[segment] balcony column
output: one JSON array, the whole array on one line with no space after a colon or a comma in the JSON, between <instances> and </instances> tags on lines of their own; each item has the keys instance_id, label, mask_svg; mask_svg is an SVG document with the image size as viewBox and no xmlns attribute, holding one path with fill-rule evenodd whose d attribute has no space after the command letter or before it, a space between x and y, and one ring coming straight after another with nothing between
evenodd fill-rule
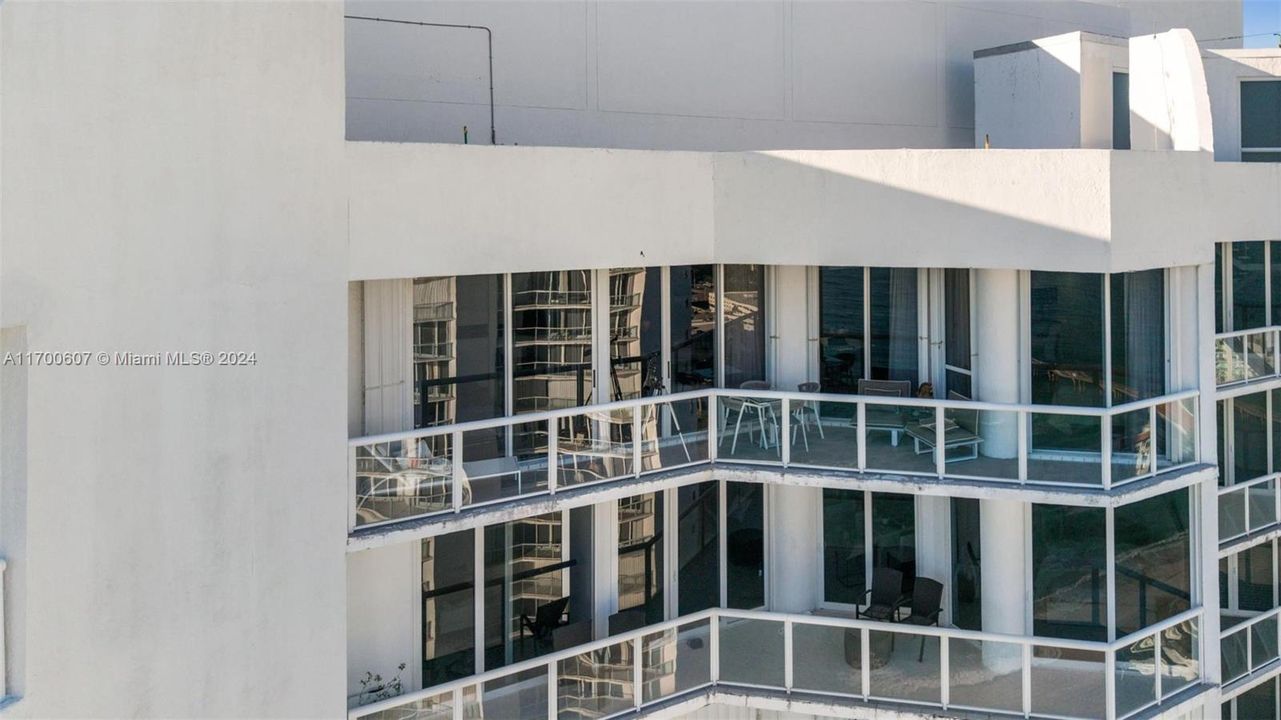
<instances>
[{"instance_id":1,"label":"balcony column","mask_svg":"<svg viewBox=\"0 0 1281 720\"><path fill-rule=\"evenodd\" d=\"M782 484L768 484L769 501L767 505L770 558L768 568L770 589L768 600L770 609L781 612L810 612L818 606L819 566L814 548L822 543L818 533L818 519L821 512L822 492L821 488Z\"/></svg>"},{"instance_id":2,"label":"balcony column","mask_svg":"<svg viewBox=\"0 0 1281 720\"><path fill-rule=\"evenodd\" d=\"M983 499L980 506L980 552L982 627L983 631L1025 635L1027 612L1025 590L1025 507L1020 501ZM976 309L975 343L977 351L974 383L976 400L1016 404L1020 399L1020 309L1019 274L1017 270L976 270ZM984 441L980 446L982 456L1005 459L1018 457L1018 420L1014 413L980 413L979 432ZM994 671L1006 672L1021 665L1021 651L1017 646L984 644L984 664Z\"/></svg>"}]
</instances>

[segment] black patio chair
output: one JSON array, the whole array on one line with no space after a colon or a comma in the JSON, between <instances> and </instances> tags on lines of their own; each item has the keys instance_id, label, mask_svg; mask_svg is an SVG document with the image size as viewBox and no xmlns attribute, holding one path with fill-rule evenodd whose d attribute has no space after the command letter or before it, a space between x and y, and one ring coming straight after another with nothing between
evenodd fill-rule
<instances>
[{"instance_id":1,"label":"black patio chair","mask_svg":"<svg viewBox=\"0 0 1281 720\"><path fill-rule=\"evenodd\" d=\"M898 622L920 626L938 625L941 608L941 601L943 590L942 584L930 578L918 577L915 581L911 599L909 615ZM918 662L922 662L926 636L922 635L918 658Z\"/></svg>"},{"instance_id":2,"label":"black patio chair","mask_svg":"<svg viewBox=\"0 0 1281 720\"><path fill-rule=\"evenodd\" d=\"M566 624L564 617L570 598L566 596L541 605L536 610L533 620L527 614L521 613L521 639L523 643L526 629L534 639L536 643L549 640L553 630Z\"/></svg>"},{"instance_id":3,"label":"black patio chair","mask_svg":"<svg viewBox=\"0 0 1281 720\"><path fill-rule=\"evenodd\" d=\"M865 596L868 600L865 608L856 610L856 618L865 618L878 621L894 621L898 609L903 605L903 575L900 571L886 567L874 568L872 586Z\"/></svg>"}]
</instances>

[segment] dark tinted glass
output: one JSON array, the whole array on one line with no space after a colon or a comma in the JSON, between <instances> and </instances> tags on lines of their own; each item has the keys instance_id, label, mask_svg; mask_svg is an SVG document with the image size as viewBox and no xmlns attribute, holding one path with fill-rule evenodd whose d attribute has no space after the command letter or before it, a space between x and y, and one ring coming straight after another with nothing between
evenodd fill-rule
<instances>
[{"instance_id":1,"label":"dark tinted glass","mask_svg":"<svg viewBox=\"0 0 1281 720\"><path fill-rule=\"evenodd\" d=\"M473 674L475 670L474 636L475 582L473 530L465 530L422 540L421 544L423 661L423 687L430 686Z\"/></svg>"},{"instance_id":2,"label":"dark tinted glass","mask_svg":"<svg viewBox=\"0 0 1281 720\"><path fill-rule=\"evenodd\" d=\"M1191 608L1190 580L1191 576L1188 490L1181 490L1119 507L1114 512L1115 527L1116 611L1118 636L1131 633Z\"/></svg>"},{"instance_id":3,"label":"dark tinted glass","mask_svg":"<svg viewBox=\"0 0 1281 720\"><path fill-rule=\"evenodd\" d=\"M1100 406L1105 405L1103 367L1104 332L1103 321L1103 276L1098 274L1050 272L1031 272L1031 317L1032 401L1037 404Z\"/></svg>"},{"instance_id":4,"label":"dark tinted glass","mask_svg":"<svg viewBox=\"0 0 1281 720\"><path fill-rule=\"evenodd\" d=\"M727 605L732 608L749 609L761 607L765 604L764 559L764 485L753 483L741 483L731 482L726 484L726 501Z\"/></svg>"},{"instance_id":5,"label":"dark tinted glass","mask_svg":"<svg viewBox=\"0 0 1281 720\"><path fill-rule=\"evenodd\" d=\"M823 546L824 568L824 600L830 602L855 604L862 602L866 587L866 567L864 493L859 491L823 489Z\"/></svg>"},{"instance_id":6,"label":"dark tinted glass","mask_svg":"<svg viewBox=\"0 0 1281 720\"><path fill-rule=\"evenodd\" d=\"M1032 509L1033 591L1034 634L1102 642L1107 639L1107 602L1105 513L1104 509L1034 504Z\"/></svg>"},{"instance_id":7,"label":"dark tinted glass","mask_svg":"<svg viewBox=\"0 0 1281 720\"><path fill-rule=\"evenodd\" d=\"M662 389L661 338L661 269L656 267L644 268L614 268L609 275L610 311L610 361L611 373L608 397L613 401L653 395Z\"/></svg>"},{"instance_id":8,"label":"dark tinted glass","mask_svg":"<svg viewBox=\"0 0 1281 720\"><path fill-rule=\"evenodd\" d=\"M1265 255L1263 242L1235 242L1231 245L1232 261L1232 296L1233 330L1242 330L1265 326L1266 322L1265 307L1269 301L1265 292Z\"/></svg>"},{"instance_id":9,"label":"dark tinted glass","mask_svg":"<svg viewBox=\"0 0 1281 720\"><path fill-rule=\"evenodd\" d=\"M684 615L720 605L719 566L719 523L718 484L715 480L677 488L678 557L678 614Z\"/></svg>"},{"instance_id":10,"label":"dark tinted glass","mask_svg":"<svg viewBox=\"0 0 1281 720\"><path fill-rule=\"evenodd\" d=\"M1281 148L1281 81L1252 81L1241 83L1241 148Z\"/></svg>"},{"instance_id":11,"label":"dark tinted glass","mask_svg":"<svg viewBox=\"0 0 1281 720\"><path fill-rule=\"evenodd\" d=\"M831 393L856 393L858 379L864 378L865 347L864 336L864 269L860 267L824 267L819 270L820 331L819 336L821 390Z\"/></svg>"},{"instance_id":12,"label":"dark tinted glass","mask_svg":"<svg viewBox=\"0 0 1281 720\"><path fill-rule=\"evenodd\" d=\"M1112 82L1113 117L1112 121L1113 143L1113 148L1119 150L1127 150L1131 148L1130 135L1129 84L1129 78L1128 73L1113 72Z\"/></svg>"}]
</instances>

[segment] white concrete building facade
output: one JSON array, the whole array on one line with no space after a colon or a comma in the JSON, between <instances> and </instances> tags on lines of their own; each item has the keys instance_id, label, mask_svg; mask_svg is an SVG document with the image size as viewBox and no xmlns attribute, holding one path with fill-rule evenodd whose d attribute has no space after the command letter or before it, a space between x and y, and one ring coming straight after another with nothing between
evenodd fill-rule
<instances>
[{"instance_id":1,"label":"white concrete building facade","mask_svg":"<svg viewBox=\"0 0 1281 720\"><path fill-rule=\"evenodd\" d=\"M0 4L0 535L4 717L339 717L361 718L866 717L1279 718L1281 487L1281 134L1281 52L1240 50L1241 5L1216 2L589 2L9 3Z\"/></svg>"}]
</instances>

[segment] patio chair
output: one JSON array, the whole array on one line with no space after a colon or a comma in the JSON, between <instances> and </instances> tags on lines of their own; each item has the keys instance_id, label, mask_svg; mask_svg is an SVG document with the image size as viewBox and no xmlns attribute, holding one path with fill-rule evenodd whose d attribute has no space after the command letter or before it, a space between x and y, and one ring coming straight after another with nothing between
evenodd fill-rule
<instances>
[{"instance_id":1,"label":"patio chair","mask_svg":"<svg viewBox=\"0 0 1281 720\"><path fill-rule=\"evenodd\" d=\"M792 402L791 416L793 422L791 443L795 445L798 429L804 441L805 450L809 452L807 425L812 417L821 439L825 439L821 421L819 405L817 401L806 400ZM818 393L821 385L817 382L804 382L797 385L798 392L805 393Z\"/></svg>"},{"instance_id":2,"label":"patio chair","mask_svg":"<svg viewBox=\"0 0 1281 720\"><path fill-rule=\"evenodd\" d=\"M536 610L533 620L526 614L522 613L520 620L521 633L520 638L522 643L527 629L536 642L548 640L555 629L568 623L564 618L570 599L566 596L541 605Z\"/></svg>"},{"instance_id":3,"label":"patio chair","mask_svg":"<svg viewBox=\"0 0 1281 720\"><path fill-rule=\"evenodd\" d=\"M978 432L978 410L948 407L944 412L944 447L946 463L978 459L978 445L983 441ZM906 434L913 439L915 454L922 454L933 452L937 439L935 420L932 411L928 418L919 422L910 424L905 429ZM968 402L969 398L950 390L948 400ZM961 447L967 449L966 454L948 457L945 452Z\"/></svg>"},{"instance_id":4,"label":"patio chair","mask_svg":"<svg viewBox=\"0 0 1281 720\"><path fill-rule=\"evenodd\" d=\"M903 572L887 567L874 568L872 586L867 592L865 597L869 600L863 609L856 608L856 618L865 618L878 621L893 621L903 602Z\"/></svg>"},{"instance_id":5,"label":"patio chair","mask_svg":"<svg viewBox=\"0 0 1281 720\"><path fill-rule=\"evenodd\" d=\"M868 405L865 410L866 429L888 431L891 435L891 445L897 447L900 433L905 429L906 424L904 415L900 407ZM858 395L907 398L911 393L911 382L906 380L877 380L859 379L857 385Z\"/></svg>"},{"instance_id":6,"label":"patio chair","mask_svg":"<svg viewBox=\"0 0 1281 720\"><path fill-rule=\"evenodd\" d=\"M941 601L943 590L943 585L935 580L924 577L917 577L915 582L911 598L909 615L898 622L920 626L938 625L941 608ZM922 662L926 637L922 634L918 658L918 662Z\"/></svg>"},{"instance_id":7,"label":"patio chair","mask_svg":"<svg viewBox=\"0 0 1281 720\"><path fill-rule=\"evenodd\" d=\"M735 421L733 439L731 444L730 455L735 454L739 434L745 413L750 417L753 413L756 417L757 426L761 434L760 446L763 450L768 448L771 431L777 438L777 416L774 409L775 401L769 399L725 397L721 401L725 410L724 417L721 422L721 437L718 445L723 442L730 418L730 413L734 413ZM739 386L743 390L771 390L770 384L764 381L746 381ZM747 430L750 438L753 432L750 418ZM776 445L776 453L781 453L781 449Z\"/></svg>"}]
</instances>

